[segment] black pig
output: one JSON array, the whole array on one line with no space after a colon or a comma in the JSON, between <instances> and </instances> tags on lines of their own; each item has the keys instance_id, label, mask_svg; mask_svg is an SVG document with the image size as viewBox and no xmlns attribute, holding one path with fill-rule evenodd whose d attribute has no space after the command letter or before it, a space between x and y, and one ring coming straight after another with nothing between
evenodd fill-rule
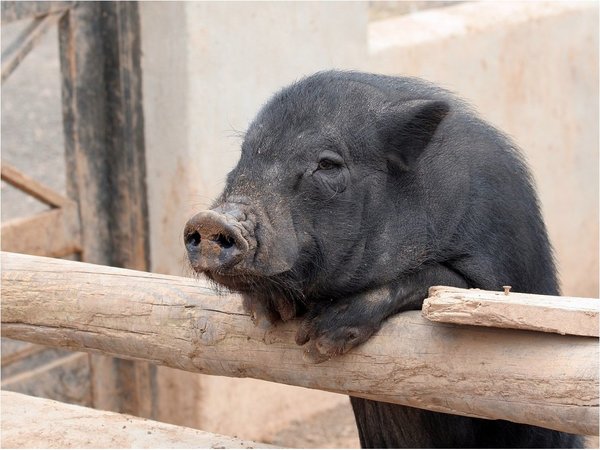
<instances>
[{"instance_id":1,"label":"black pig","mask_svg":"<svg viewBox=\"0 0 600 450\"><path fill-rule=\"evenodd\" d=\"M243 294L245 307L259 325L303 316L296 340L316 362L344 353L368 339L390 315L419 308L431 284L497 290L508 283L518 292L558 295L558 289L551 249L528 171L514 144L450 93L422 80L359 73L331 71L312 75L278 92L262 109L245 134L240 162L228 176L226 188L211 210L198 213L185 225L184 238L192 267L218 283ZM579 437L542 428L508 422L461 417L351 397L362 447L580 447Z\"/></svg>"}]
</instances>

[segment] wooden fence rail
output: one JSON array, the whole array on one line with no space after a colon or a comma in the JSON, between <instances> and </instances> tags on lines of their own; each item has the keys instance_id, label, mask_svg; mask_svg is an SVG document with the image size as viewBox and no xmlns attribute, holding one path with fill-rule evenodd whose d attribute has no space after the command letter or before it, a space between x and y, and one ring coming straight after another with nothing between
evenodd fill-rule
<instances>
[{"instance_id":1,"label":"wooden fence rail","mask_svg":"<svg viewBox=\"0 0 600 450\"><path fill-rule=\"evenodd\" d=\"M390 319L370 341L343 356L316 365L303 360L303 349L294 344L295 322L283 324L267 331L254 327L236 295L219 295L198 280L32 256L2 253L2 335L30 342L141 360L194 372L235 377L249 377L341 393L448 413L526 423L581 434L598 435L598 339L593 338L526 331L434 323L422 318L419 311L404 313Z\"/></svg>"},{"instance_id":2,"label":"wooden fence rail","mask_svg":"<svg viewBox=\"0 0 600 450\"><path fill-rule=\"evenodd\" d=\"M130 448L134 449L157 448L196 449L200 448L215 449L250 449L275 448L269 445L216 434L127 415L104 411L1 390L0 397L2 404L0 448L28 448Z\"/></svg>"}]
</instances>

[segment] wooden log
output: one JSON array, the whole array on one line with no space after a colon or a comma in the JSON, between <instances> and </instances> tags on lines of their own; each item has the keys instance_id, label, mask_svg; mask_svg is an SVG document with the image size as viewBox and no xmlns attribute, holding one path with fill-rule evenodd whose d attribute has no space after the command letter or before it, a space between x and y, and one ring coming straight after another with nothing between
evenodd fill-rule
<instances>
[{"instance_id":1,"label":"wooden log","mask_svg":"<svg viewBox=\"0 0 600 450\"><path fill-rule=\"evenodd\" d=\"M210 433L202 431L111 412L102 411L6 391L1 391L2 411L0 424L2 431L0 444L2 448L249 448L273 448L268 445Z\"/></svg>"},{"instance_id":2,"label":"wooden log","mask_svg":"<svg viewBox=\"0 0 600 450\"><path fill-rule=\"evenodd\" d=\"M482 327L466 327L429 322L416 311L403 313L389 320L368 342L345 355L317 365L304 361L302 348L294 344L297 322L285 323L266 331L253 326L236 295L219 295L198 280L17 254L2 253L2 335L31 342L142 360L194 372L235 377L247 377L324 390L448 413L531 424L579 434L598 434L598 340L594 338Z\"/></svg>"},{"instance_id":3,"label":"wooden log","mask_svg":"<svg viewBox=\"0 0 600 450\"><path fill-rule=\"evenodd\" d=\"M463 289L451 287L436 286L429 289L429 297L424 302L422 311L425 318L438 322L506 328L532 330L562 334L599 337L600 300L596 299L553 296L485 291L476 289Z\"/></svg>"}]
</instances>

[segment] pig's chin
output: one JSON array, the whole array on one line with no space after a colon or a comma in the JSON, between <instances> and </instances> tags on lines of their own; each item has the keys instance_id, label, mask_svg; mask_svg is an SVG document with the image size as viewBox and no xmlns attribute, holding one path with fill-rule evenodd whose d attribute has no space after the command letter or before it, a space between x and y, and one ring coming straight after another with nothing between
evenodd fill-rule
<instances>
[{"instance_id":1,"label":"pig's chin","mask_svg":"<svg viewBox=\"0 0 600 450\"><path fill-rule=\"evenodd\" d=\"M226 288L229 290L242 293L250 292L254 290L257 284L262 278L255 274L245 273L225 273L214 271L204 271L203 273L207 278L221 286Z\"/></svg>"},{"instance_id":2,"label":"pig's chin","mask_svg":"<svg viewBox=\"0 0 600 450\"><path fill-rule=\"evenodd\" d=\"M274 274L257 271L252 271L236 269L227 271L219 270L215 271L207 270L200 272L204 275L218 286L223 287L230 291L255 296L260 296L271 295L275 293L286 298L300 298L304 297L304 288L301 282L294 276L295 272L291 270Z\"/></svg>"}]
</instances>

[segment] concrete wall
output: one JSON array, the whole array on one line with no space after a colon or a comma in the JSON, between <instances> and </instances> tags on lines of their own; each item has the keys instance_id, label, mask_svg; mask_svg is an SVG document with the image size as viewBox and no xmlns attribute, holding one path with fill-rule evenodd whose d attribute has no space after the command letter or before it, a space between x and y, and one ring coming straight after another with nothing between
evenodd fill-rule
<instances>
[{"instance_id":1,"label":"concrete wall","mask_svg":"<svg viewBox=\"0 0 600 450\"><path fill-rule=\"evenodd\" d=\"M513 137L524 153L532 169L559 269L563 295L598 297L598 5L594 2L495 2L490 4L469 3L373 23L369 30L370 70L380 73L414 75L439 83L470 101L486 119Z\"/></svg>"},{"instance_id":2,"label":"concrete wall","mask_svg":"<svg viewBox=\"0 0 600 450\"><path fill-rule=\"evenodd\" d=\"M367 3L357 2L296 2L292 3L278 2L142 2L141 8L148 185L150 204L152 270L159 273L188 274L182 242L183 225L192 214L207 206L223 187L225 175L235 164L239 156L240 132L244 130L259 108L275 90L303 76L324 68L357 68L367 60ZM258 440L271 440L294 419L306 417L312 413L335 408L341 404L348 409L350 404L345 396L251 380L236 380L217 377L198 377L161 368L160 384L166 389L166 397L177 395L185 412L171 411L159 419L193 426L227 435L250 436ZM351 443L341 446L353 446L357 444L355 431L351 430ZM176 386L184 386L188 396L178 390Z\"/></svg>"},{"instance_id":3,"label":"concrete wall","mask_svg":"<svg viewBox=\"0 0 600 450\"><path fill-rule=\"evenodd\" d=\"M351 68L366 60L367 5L359 2L311 2L142 2L141 9L144 59L143 59L147 157L151 210L151 246L153 271L177 274L185 269L181 231L190 214L207 205L222 189L225 175L235 164L239 155L240 133L244 131L256 112L274 91L302 76L324 68L336 67Z\"/></svg>"},{"instance_id":4,"label":"concrete wall","mask_svg":"<svg viewBox=\"0 0 600 450\"><path fill-rule=\"evenodd\" d=\"M524 151L533 170L560 269L564 295L598 296L598 9L594 2L501 2L469 3L368 23L367 2L221 3L145 2L141 4L147 158L150 204L152 271L188 275L181 235L184 223L195 211L208 205L222 187L226 173L239 157L240 133L272 92L307 73L330 68L350 68L390 74L416 75L439 83L473 103L484 117L512 136ZM292 418L303 419L317 412L349 407L344 397L256 381L193 376L165 371L161 382L182 400L182 410L169 413L175 422L248 439L271 440ZM356 436L350 433L344 447L356 445ZM317 448L325 443L312 441Z\"/></svg>"}]
</instances>

